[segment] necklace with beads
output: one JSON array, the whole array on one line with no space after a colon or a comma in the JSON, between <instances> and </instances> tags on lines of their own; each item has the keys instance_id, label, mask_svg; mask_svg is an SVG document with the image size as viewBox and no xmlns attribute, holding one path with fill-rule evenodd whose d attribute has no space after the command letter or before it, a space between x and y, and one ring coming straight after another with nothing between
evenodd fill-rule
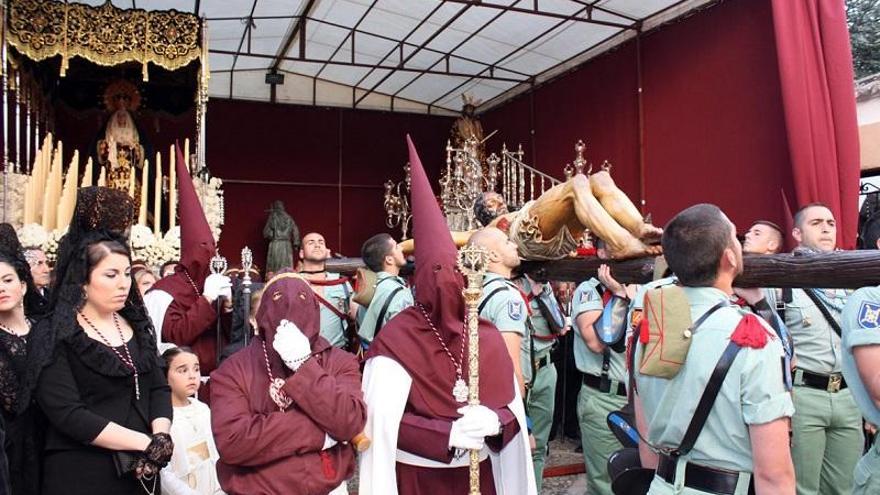
<instances>
[{"instance_id":1,"label":"necklace with beads","mask_svg":"<svg viewBox=\"0 0 880 495\"><path fill-rule=\"evenodd\" d=\"M285 383L283 379L274 377L270 366L265 339L261 339L262 347L267 371L270 384L269 389L269 393L270 397L277 406L282 413L291 405L293 401L282 389Z\"/></svg>"},{"instance_id":2,"label":"necklace with beads","mask_svg":"<svg viewBox=\"0 0 880 495\"><path fill-rule=\"evenodd\" d=\"M24 332L20 333L5 324L0 323L0 329L8 333L21 339L26 341L29 331L31 328L31 324L30 320L26 319L25 320L28 330L28 332Z\"/></svg>"},{"instance_id":3,"label":"necklace with beads","mask_svg":"<svg viewBox=\"0 0 880 495\"><path fill-rule=\"evenodd\" d=\"M197 286L191 277L186 268L183 268L182 272L187 280L194 290L195 293L197 297L201 296L201 294L198 289Z\"/></svg>"},{"instance_id":4,"label":"necklace with beads","mask_svg":"<svg viewBox=\"0 0 880 495\"><path fill-rule=\"evenodd\" d=\"M133 371L135 395L137 401L140 399L139 381L139 372L130 352L128 344L125 340L122 330L119 324L118 318L116 312L112 313L113 321L118 333L124 352L120 352L117 348L113 346L101 331L81 312L78 313L82 318L100 338L103 342L120 360L124 365Z\"/></svg>"},{"instance_id":5,"label":"necklace with beads","mask_svg":"<svg viewBox=\"0 0 880 495\"><path fill-rule=\"evenodd\" d=\"M430 327L453 366L456 374L456 380L452 389L452 395L455 400L460 403L467 403L468 393L468 387L463 378L462 366L464 355L464 325L462 332L460 355L458 361L455 360L448 347L441 337L439 332L422 304L416 303L429 327Z\"/></svg>"}]
</instances>

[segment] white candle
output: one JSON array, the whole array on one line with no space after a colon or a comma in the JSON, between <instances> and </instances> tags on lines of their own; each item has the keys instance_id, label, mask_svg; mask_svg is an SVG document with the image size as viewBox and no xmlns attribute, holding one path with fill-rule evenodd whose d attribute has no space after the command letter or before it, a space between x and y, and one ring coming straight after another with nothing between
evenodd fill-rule
<instances>
[{"instance_id":1,"label":"white candle","mask_svg":"<svg viewBox=\"0 0 880 495\"><path fill-rule=\"evenodd\" d=\"M189 138L185 138L184 145L184 156L186 168L188 172L192 175L193 173L191 166L190 147L190 143Z\"/></svg>"},{"instance_id":2,"label":"white candle","mask_svg":"<svg viewBox=\"0 0 880 495\"><path fill-rule=\"evenodd\" d=\"M176 151L174 145L170 146L169 171L169 175L170 179L169 184L169 230L174 228L176 224L177 191L176 184Z\"/></svg>"},{"instance_id":3,"label":"white candle","mask_svg":"<svg viewBox=\"0 0 880 495\"><path fill-rule=\"evenodd\" d=\"M161 233L161 209L162 173L162 164L160 152L156 152L156 165L154 185L154 207L153 211L154 215L154 226L153 224L154 235L159 236Z\"/></svg>"},{"instance_id":4,"label":"white candle","mask_svg":"<svg viewBox=\"0 0 880 495\"><path fill-rule=\"evenodd\" d=\"M92 182L93 166L92 158L89 157L85 166L83 177L81 184L81 187L88 187L92 186Z\"/></svg>"},{"instance_id":5,"label":"white candle","mask_svg":"<svg viewBox=\"0 0 880 495\"><path fill-rule=\"evenodd\" d=\"M141 179L140 202L138 216L138 224L146 226L147 203L148 193L149 160L145 160L143 165Z\"/></svg>"}]
</instances>

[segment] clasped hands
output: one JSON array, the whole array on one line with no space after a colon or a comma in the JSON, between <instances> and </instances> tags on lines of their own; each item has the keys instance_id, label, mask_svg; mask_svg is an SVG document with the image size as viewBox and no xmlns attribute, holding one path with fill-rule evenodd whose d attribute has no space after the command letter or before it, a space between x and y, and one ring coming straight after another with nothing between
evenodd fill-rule
<instances>
[{"instance_id":1,"label":"clasped hands","mask_svg":"<svg viewBox=\"0 0 880 495\"><path fill-rule=\"evenodd\" d=\"M150 436L151 440L147 447L140 455L135 466L135 476L140 479L151 479L158 474L161 469L167 465L171 458L173 453L173 444L171 436L167 433L156 433Z\"/></svg>"},{"instance_id":2,"label":"clasped hands","mask_svg":"<svg viewBox=\"0 0 880 495\"><path fill-rule=\"evenodd\" d=\"M485 437L498 435L501 430L501 424L497 413L482 405L468 405L460 408L456 411L463 416L453 421L449 438L449 449L481 450L485 443Z\"/></svg>"}]
</instances>

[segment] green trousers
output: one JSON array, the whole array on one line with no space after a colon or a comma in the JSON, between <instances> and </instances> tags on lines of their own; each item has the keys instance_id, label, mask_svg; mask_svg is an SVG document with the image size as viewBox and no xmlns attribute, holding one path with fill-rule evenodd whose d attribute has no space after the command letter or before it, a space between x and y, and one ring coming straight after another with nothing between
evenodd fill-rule
<instances>
[{"instance_id":1,"label":"green trousers","mask_svg":"<svg viewBox=\"0 0 880 495\"><path fill-rule=\"evenodd\" d=\"M853 488L853 474L864 444L861 415L848 388L835 393L803 386L795 386L793 393L795 412L792 421L793 436L791 453L795 469L798 495L849 495Z\"/></svg>"},{"instance_id":2,"label":"green trousers","mask_svg":"<svg viewBox=\"0 0 880 495\"><path fill-rule=\"evenodd\" d=\"M613 452L623 447L608 427L606 419L609 413L621 409L626 403L626 397L622 397L615 394L605 393L582 384L578 395L577 412L580 429L587 480L587 494L592 495L613 495L611 484L607 468L607 460ZM612 389L616 390L618 382L612 382Z\"/></svg>"},{"instance_id":3,"label":"green trousers","mask_svg":"<svg viewBox=\"0 0 880 495\"><path fill-rule=\"evenodd\" d=\"M532 421L532 431L537 447L533 453L533 461L538 494L541 492L546 451L553 419L554 412L557 371L554 364L550 363L537 371L537 375L534 379L528 395L527 412Z\"/></svg>"},{"instance_id":4,"label":"green trousers","mask_svg":"<svg viewBox=\"0 0 880 495\"><path fill-rule=\"evenodd\" d=\"M853 495L875 495L880 493L880 441L875 439L874 445L858 462L855 469L853 479Z\"/></svg>"}]
</instances>

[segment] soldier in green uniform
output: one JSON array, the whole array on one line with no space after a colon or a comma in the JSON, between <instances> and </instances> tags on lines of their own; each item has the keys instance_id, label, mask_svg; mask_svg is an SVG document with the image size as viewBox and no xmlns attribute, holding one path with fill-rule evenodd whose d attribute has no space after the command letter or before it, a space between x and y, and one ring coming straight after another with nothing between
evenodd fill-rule
<instances>
[{"instance_id":1,"label":"soldier in green uniform","mask_svg":"<svg viewBox=\"0 0 880 495\"><path fill-rule=\"evenodd\" d=\"M874 426L880 424L880 287L860 288L849 299L843 311L842 320L843 337L841 342L843 357L842 370L852 395L865 419ZM853 495L870 495L880 493L880 442L875 438L873 445L857 464L853 474Z\"/></svg>"},{"instance_id":2,"label":"soldier in green uniform","mask_svg":"<svg viewBox=\"0 0 880 495\"><path fill-rule=\"evenodd\" d=\"M788 420L795 411L784 378L785 362L782 344L765 322L731 303L732 282L742 270L742 252L733 225L717 206L702 204L683 210L665 227L662 242L666 260L683 287L666 287L650 291L645 298L659 299L658 293L684 297L681 315L645 303L645 314L634 350L635 406L638 429L647 442L639 442L643 466L657 469L649 494L747 494L793 495L795 488L794 471L788 448ZM667 341L674 338L689 342L678 365L657 358L660 352L648 352L642 332L654 339L662 331ZM704 425L689 435L685 434L697 412L697 406L709 382L719 385L719 394L706 410ZM711 378L732 341L740 348L723 378ZM686 437L694 439L693 448L676 456Z\"/></svg>"},{"instance_id":3,"label":"soldier in green uniform","mask_svg":"<svg viewBox=\"0 0 880 495\"><path fill-rule=\"evenodd\" d=\"M852 473L859 458L864 441L860 413L842 373L842 352L840 344L840 317L848 295L847 291L827 289L771 289L763 291L769 307L778 309L793 339L796 362L793 377L795 389L793 394L796 413L792 419L792 455L796 471L798 495L822 495L849 494L852 489ZM799 244L794 253L808 256L812 253L834 251L836 243L836 225L832 212L825 205L813 204L800 209L795 215L792 234Z\"/></svg>"},{"instance_id":4,"label":"soldier in green uniform","mask_svg":"<svg viewBox=\"0 0 880 495\"><path fill-rule=\"evenodd\" d=\"M362 259L369 269L377 273L375 291L368 307L359 313L359 324L358 333L364 348L368 348L373 339L380 329L396 314L413 304L413 298L410 290L403 279L399 277L400 269L407 263L399 244L389 234L381 233L372 237L365 242L362 248Z\"/></svg>"},{"instance_id":5,"label":"soldier in green uniform","mask_svg":"<svg viewBox=\"0 0 880 495\"><path fill-rule=\"evenodd\" d=\"M347 279L340 278L339 274L326 271L325 264L329 254L323 235L311 231L303 237L300 252L301 263L300 273L306 278L318 297L321 322L320 335L335 347L344 348L348 344L346 334L349 323L349 318L357 312L357 304L351 302L352 288Z\"/></svg>"},{"instance_id":6,"label":"soldier in green uniform","mask_svg":"<svg viewBox=\"0 0 880 495\"><path fill-rule=\"evenodd\" d=\"M627 403L626 388L627 376L625 360L625 353L616 352L599 340L593 327L603 310L603 299L598 289L601 285L599 280L592 278L578 285L572 298L572 318L577 333L574 340L574 354L576 367L582 374L582 384L578 397L577 413L581 432L582 444L587 476L587 493L594 495L612 495L607 466L608 457L622 446L607 426L606 418L609 413L621 409ZM614 295L627 296L623 293Z\"/></svg>"},{"instance_id":7,"label":"soldier in green uniform","mask_svg":"<svg viewBox=\"0 0 880 495\"><path fill-rule=\"evenodd\" d=\"M540 284L523 275L513 280L524 295L528 304L527 319L527 337L522 339L520 350L520 363L525 383L529 384L526 406L527 413L532 421L532 431L536 446L532 456L539 493L542 485L542 477L555 407L556 386L558 378L557 368L551 360L551 351L565 325L564 319L558 302L549 283Z\"/></svg>"},{"instance_id":8,"label":"soldier in green uniform","mask_svg":"<svg viewBox=\"0 0 880 495\"><path fill-rule=\"evenodd\" d=\"M494 227L486 227L473 234L468 241L469 245L481 246L489 252L489 261L484 279L482 296L478 306L480 316L494 323L501 333L510 355L521 394L526 403L526 411L531 427L532 439L536 443L533 447L533 461L535 465L535 477L539 494L542 481L544 450L552 421L552 399L549 407L550 413L547 420L545 437L543 446L538 444L538 420L532 416L530 401L533 383L528 382L524 376L532 377L531 364L522 358L524 344L528 348L530 334L528 321L529 305L519 288L510 280L513 271L520 263L516 245L500 230ZM552 369L554 385L556 376L554 366L545 366ZM539 369L537 375L541 374Z\"/></svg>"}]
</instances>

